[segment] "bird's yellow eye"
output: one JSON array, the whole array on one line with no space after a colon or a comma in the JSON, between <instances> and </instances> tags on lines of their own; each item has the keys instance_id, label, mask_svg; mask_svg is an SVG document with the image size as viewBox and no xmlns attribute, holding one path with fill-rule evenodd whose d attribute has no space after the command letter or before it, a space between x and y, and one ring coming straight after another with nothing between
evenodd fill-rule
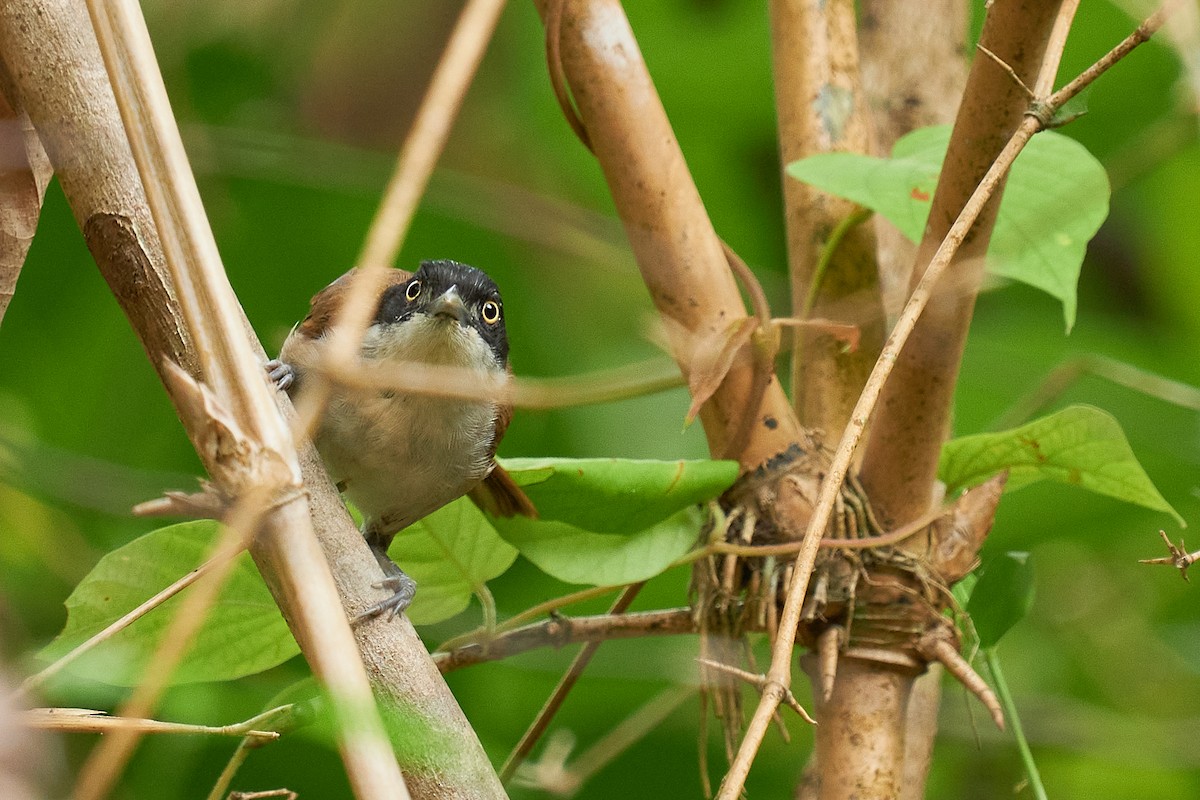
<instances>
[{"instance_id":1,"label":"bird's yellow eye","mask_svg":"<svg viewBox=\"0 0 1200 800\"><path fill-rule=\"evenodd\" d=\"M489 300L484 303L481 310L481 314L484 321L488 324L495 324L500 318L500 305L494 301Z\"/></svg>"},{"instance_id":2,"label":"bird's yellow eye","mask_svg":"<svg viewBox=\"0 0 1200 800\"><path fill-rule=\"evenodd\" d=\"M421 293L421 283L417 280L413 280L407 286L405 294L407 300L411 302L417 299Z\"/></svg>"}]
</instances>

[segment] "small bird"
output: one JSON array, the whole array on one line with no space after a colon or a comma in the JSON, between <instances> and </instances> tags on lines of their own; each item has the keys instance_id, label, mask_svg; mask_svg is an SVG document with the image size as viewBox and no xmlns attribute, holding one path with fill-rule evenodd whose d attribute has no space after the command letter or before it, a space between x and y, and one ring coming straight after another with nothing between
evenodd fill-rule
<instances>
[{"instance_id":1,"label":"small bird","mask_svg":"<svg viewBox=\"0 0 1200 800\"><path fill-rule=\"evenodd\" d=\"M510 405L382 390L338 389L333 393L313 440L332 478L364 516L362 531L386 578L376 585L394 590L393 596L364 611L359 619L386 612L390 618L408 608L417 586L386 554L396 532L467 493L484 509L499 516L537 516L533 504L493 457L513 414ZM416 273L391 270L360 348L364 365L411 361L454 366L488 378L510 372L503 305L497 285L482 270L450 260L423 261ZM277 359L266 364L269 379L294 397L318 361L353 274L347 272L312 298L309 315L290 332Z\"/></svg>"}]
</instances>

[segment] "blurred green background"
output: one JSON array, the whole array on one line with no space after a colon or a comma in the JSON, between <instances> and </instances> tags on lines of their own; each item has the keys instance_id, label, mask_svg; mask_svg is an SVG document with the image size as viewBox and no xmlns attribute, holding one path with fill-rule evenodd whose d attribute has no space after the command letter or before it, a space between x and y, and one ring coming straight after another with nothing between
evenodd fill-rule
<instances>
[{"instance_id":1,"label":"blurred green background","mask_svg":"<svg viewBox=\"0 0 1200 800\"><path fill-rule=\"evenodd\" d=\"M274 353L312 294L353 263L385 179L460 5L453 2L226 0L186 4L149 0L144 4L160 61L232 284L269 352ZM155 526L127 515L128 506L171 488L189 489L200 467L152 370L92 263L59 190L51 186L33 247L0 333L0 609L4 656L20 670L63 625L65 597L101 554ZM1169 569L1139 566L1136 559L1162 555L1158 527L1179 538L1169 517L1044 483L1014 494L1003 503L987 551L1030 550L1037 563L1034 611L999 646L1050 797L1200 797L1200 595ZM546 79L540 23L530 2L508 7L400 258L400 267L431 257L453 257L489 270L504 291L516 373L556 377L654 356L644 332L651 311L596 165L562 120ZM1100 353L1193 385L1200 384L1195 344L1200 338L1200 147L1196 141L1195 92L1166 39L1145 46L1093 87L1089 115L1065 128L1108 166L1114 185L1111 216L1092 246L1082 277L1079 322L1066 339L1055 301L1021 286L1002 287L981 298L962 376L956 423L959 434L984 430L1058 362L1076 353ZM663 0L626 9L716 227L759 273L778 310L786 308L785 262L765 4L731 0ZM658 396L584 409L518 413L500 455L701 457L707 454L699 427L680 433L688 397L678 389ZM695 682L696 641L687 639L607 643L558 720L585 748L669 684ZM1196 413L1087 377L1055 403L1088 402L1114 413L1162 494L1189 520L1200 520L1200 432ZM451 675L450 682L494 762L501 762L553 686L571 653L540 652ZM1006 797L1023 779L1014 748L955 687L947 687L929 797ZM579 797L697 797L698 703L689 701L580 791ZM118 797L203 797L233 748L231 740L157 736L142 744ZM291 788L307 798L348 796L336 753L298 735L252 754L234 788ZM188 686L170 692L160 717L219 725L242 720L307 670L299 660L234 684ZM812 740L807 727L791 718L792 745L771 733L747 784L751 796L790 796ZM1076 23L1061 74L1073 75L1131 30L1134 21L1118 6L1090 1ZM568 590L521 561L492 587L503 616ZM52 686L45 703L111 709L120 691L74 679ZM685 603L687 576L678 571L653 582L634 608L670 607ZM422 632L429 646L479 621L477 604L460 618ZM93 740L79 736L63 740L66 764L77 764ZM715 734L707 745L716 779L724 762ZM1181 47L1191 64L1200 58L1193 39Z\"/></svg>"}]
</instances>

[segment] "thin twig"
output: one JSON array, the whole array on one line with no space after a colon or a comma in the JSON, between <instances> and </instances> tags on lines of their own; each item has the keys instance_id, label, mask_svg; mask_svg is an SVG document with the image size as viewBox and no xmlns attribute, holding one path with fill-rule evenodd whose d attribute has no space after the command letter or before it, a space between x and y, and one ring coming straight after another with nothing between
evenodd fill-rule
<instances>
[{"instance_id":1,"label":"thin twig","mask_svg":"<svg viewBox=\"0 0 1200 800\"><path fill-rule=\"evenodd\" d=\"M545 647L561 647L569 644L623 638L639 638L649 636L691 634L697 632L692 612L688 607L630 614L570 618L560 617L529 625L498 635L487 642L466 644L450 650L440 650L430 655L442 674L468 666L504 658L534 649Z\"/></svg>"},{"instance_id":2,"label":"thin twig","mask_svg":"<svg viewBox=\"0 0 1200 800\"><path fill-rule=\"evenodd\" d=\"M396 166L366 237L358 262L359 267L386 267L394 262L399 253L413 216L447 140L452 126L492 36L506 0L471 0L464 7L445 47L400 153Z\"/></svg>"},{"instance_id":3,"label":"thin twig","mask_svg":"<svg viewBox=\"0 0 1200 800\"><path fill-rule=\"evenodd\" d=\"M989 712L993 721L1001 731L1005 730L1005 719L1004 712L995 694L985 681L959 652L957 641L953 640L942 631L934 630L923 636L917 645L917 650L925 660L931 662L936 661L941 663L946 669L963 687L976 696Z\"/></svg>"},{"instance_id":4,"label":"thin twig","mask_svg":"<svg viewBox=\"0 0 1200 800\"><path fill-rule=\"evenodd\" d=\"M581 785L630 746L650 733L695 692L694 686L678 686L666 689L624 720L611 731L578 757L570 766L570 772Z\"/></svg>"},{"instance_id":5,"label":"thin twig","mask_svg":"<svg viewBox=\"0 0 1200 800\"><path fill-rule=\"evenodd\" d=\"M1109 69L1140 45L1148 41L1158 30L1169 15L1181 4L1181 0L1167 0L1160 8L1148 17L1125 39L1072 80L1045 100L1044 105L1056 111L1060 109Z\"/></svg>"},{"instance_id":6,"label":"thin twig","mask_svg":"<svg viewBox=\"0 0 1200 800\"><path fill-rule=\"evenodd\" d=\"M147 718L151 716L161 696L205 620L236 563L235 558L258 527L264 510L260 492L249 496L237 505L209 560L214 565L202 575L193 591L186 595L145 670L143 680L119 709L115 716L129 718ZM101 800L106 797L137 745L141 732L134 729L118 729L101 741L81 768L74 796L80 800Z\"/></svg>"},{"instance_id":7,"label":"thin twig","mask_svg":"<svg viewBox=\"0 0 1200 800\"><path fill-rule=\"evenodd\" d=\"M1200 559L1200 550L1191 553L1187 552L1186 546L1182 538L1178 546L1174 545L1164 531L1160 529L1159 534L1169 550L1170 555L1166 557L1138 560L1141 564L1168 565L1176 567L1185 581L1189 581L1187 570L1191 565Z\"/></svg>"},{"instance_id":8,"label":"thin twig","mask_svg":"<svg viewBox=\"0 0 1200 800\"><path fill-rule=\"evenodd\" d=\"M442 642L436 649L441 652L451 651L470 644L486 644L492 637L515 629L536 618L573 604L604 596L625 589L628 585L602 586L583 590L548 600L529 608L498 624L494 630L489 630L483 627L455 636Z\"/></svg>"},{"instance_id":9,"label":"thin twig","mask_svg":"<svg viewBox=\"0 0 1200 800\"><path fill-rule=\"evenodd\" d=\"M948 266L982 210L1029 139L1053 117L1053 112L1145 39L1161 24L1161 8L1129 37L1069 85L1041 104L1050 113L1026 116L980 182L935 253L887 341L859 399L827 472L805 533L784 607L761 700L748 726L737 755L720 788L717 800L734 800L741 794L748 773L772 718L791 681L790 663L802 606L818 547L855 451L898 354L911 333L932 294L933 288ZM1058 55L1042 62L1057 69Z\"/></svg>"},{"instance_id":10,"label":"thin twig","mask_svg":"<svg viewBox=\"0 0 1200 800\"><path fill-rule=\"evenodd\" d=\"M698 662L708 667L735 677L752 686L761 693L767 685L767 677L760 673L753 673L732 665L706 658L697 658ZM795 711L807 722L815 726L816 722L797 700L789 689L784 692L783 702Z\"/></svg>"},{"instance_id":11,"label":"thin twig","mask_svg":"<svg viewBox=\"0 0 1200 800\"><path fill-rule=\"evenodd\" d=\"M42 686L48 680L78 658L99 644L113 637L150 611L159 606L193 583L211 568L214 562L209 559L144 602L87 639L43 669L25 679L15 695L27 695ZM235 556L239 553L235 552L231 556Z\"/></svg>"},{"instance_id":12,"label":"thin twig","mask_svg":"<svg viewBox=\"0 0 1200 800\"><path fill-rule=\"evenodd\" d=\"M1029 88L1012 67L993 51L981 43L977 43L976 48L1003 69L1028 98L1033 101L1037 96L1033 90Z\"/></svg>"},{"instance_id":13,"label":"thin twig","mask_svg":"<svg viewBox=\"0 0 1200 800\"><path fill-rule=\"evenodd\" d=\"M1032 99L1044 97L1052 92L1067 41L1079 4L1080 0L1063 0L1047 40L1043 61L1035 80Z\"/></svg>"},{"instance_id":14,"label":"thin twig","mask_svg":"<svg viewBox=\"0 0 1200 800\"><path fill-rule=\"evenodd\" d=\"M276 709L243 722L222 726L211 726L108 715L105 711L75 708L41 708L20 712L20 723L32 728L69 733L109 733L116 730L133 730L149 734L191 734L244 737L259 744L277 740L282 734L265 723L278 716L283 709Z\"/></svg>"},{"instance_id":15,"label":"thin twig","mask_svg":"<svg viewBox=\"0 0 1200 800\"><path fill-rule=\"evenodd\" d=\"M677 368L658 359L579 375L556 378L517 378L505 376L483 379L467 368L425 362L392 360L385 364L373 364L369 370L359 362L344 364L319 364L311 372L333 384L361 390L391 390L420 395L469 400L501 400L516 407L545 410L605 403L638 397L678 387L684 384Z\"/></svg>"},{"instance_id":16,"label":"thin twig","mask_svg":"<svg viewBox=\"0 0 1200 800\"><path fill-rule=\"evenodd\" d=\"M561 731L551 736L538 762L525 764L515 777L517 785L532 788L561 797L572 797L594 775L632 745L650 733L696 691L692 686L679 686L666 689L630 715L603 737L569 764L567 763L575 739L568 731Z\"/></svg>"},{"instance_id":17,"label":"thin twig","mask_svg":"<svg viewBox=\"0 0 1200 800\"><path fill-rule=\"evenodd\" d=\"M1039 383L1035 388L1020 398L989 427L994 430L1005 430L1025 423L1056 399L1069 387L1085 375L1091 375L1168 403L1200 412L1200 389L1101 355L1086 354L1071 358L1055 366Z\"/></svg>"},{"instance_id":18,"label":"thin twig","mask_svg":"<svg viewBox=\"0 0 1200 800\"><path fill-rule=\"evenodd\" d=\"M555 96L564 117L580 142L591 152L593 147L585 126L571 98L561 59L561 20L564 0L551 0L546 8L545 29L545 48L549 75Z\"/></svg>"},{"instance_id":19,"label":"thin twig","mask_svg":"<svg viewBox=\"0 0 1200 800\"><path fill-rule=\"evenodd\" d=\"M891 532L859 539L835 538L821 538L818 547L830 549L869 549L897 544L923 531L936 521L948 513L947 509L937 509ZM758 557L788 555L800 551L803 547L803 540L772 545L743 545L732 542L719 541L709 544L706 549L708 553L732 554L742 557Z\"/></svg>"},{"instance_id":20,"label":"thin twig","mask_svg":"<svg viewBox=\"0 0 1200 800\"><path fill-rule=\"evenodd\" d=\"M226 764L207 796L207 800L222 800L241 766L252 751L263 745L248 736L243 738ZM269 720L271 729L280 734L287 733L304 724L304 717L297 712L304 706L295 703L269 710L254 718L254 720Z\"/></svg>"},{"instance_id":21,"label":"thin twig","mask_svg":"<svg viewBox=\"0 0 1200 800\"><path fill-rule=\"evenodd\" d=\"M371 689L330 573L312 531L304 496L293 491L286 503L275 505L280 495L301 484L299 460L290 434L262 377L261 366L246 337L241 310L226 277L180 137L140 8L131 0L112 3L88 0L89 13L179 302L196 348L199 363L213 402L188 408L191 415L211 417L220 403L228 409L221 427L242 426L249 459L228 459L215 447L201 454L226 492L243 495L230 519L230 532L221 537L218 552L244 547L269 511L292 527L281 582L305 587L288 598L294 605L289 615L311 665L335 699L337 739L351 784L361 798L408 796L371 693ZM136 712L125 716L148 716L205 617L234 561L222 559L188 594L151 663L154 668L123 707ZM80 774L79 797L100 799L107 794L137 744L137 733L120 731L98 745ZM173 399L180 404L188 382L180 370ZM277 543L271 537L255 547L263 552Z\"/></svg>"},{"instance_id":22,"label":"thin twig","mask_svg":"<svg viewBox=\"0 0 1200 800\"><path fill-rule=\"evenodd\" d=\"M507 783L526 758L550 724L570 692L602 644L602 640L588 641L574 659L550 696L506 760L499 773L502 782ZM609 616L623 615L644 585L644 581L627 586L609 610Z\"/></svg>"}]
</instances>

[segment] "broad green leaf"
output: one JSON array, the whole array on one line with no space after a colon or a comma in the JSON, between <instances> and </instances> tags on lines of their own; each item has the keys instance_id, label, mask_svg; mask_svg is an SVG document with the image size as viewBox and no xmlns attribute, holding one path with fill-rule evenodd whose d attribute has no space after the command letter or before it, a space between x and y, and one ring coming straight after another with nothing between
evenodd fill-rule
<instances>
[{"instance_id":1,"label":"broad green leaf","mask_svg":"<svg viewBox=\"0 0 1200 800\"><path fill-rule=\"evenodd\" d=\"M1008 489L1015 489L1040 480L1052 480L1082 487L1097 493L1170 514L1183 526L1184 521L1158 491L1137 461L1116 419L1102 410L1089 406L1075 405L1012 430L967 436L949 441L943 446L939 467L939 478L946 483L948 495L978 483L1003 470L1009 470Z\"/></svg>"},{"instance_id":2,"label":"broad green leaf","mask_svg":"<svg viewBox=\"0 0 1200 800\"><path fill-rule=\"evenodd\" d=\"M732 461L664 461L604 459L505 459L503 465L524 489L537 508L541 520L561 522L598 533L631 533L643 530L688 507L715 497L730 486L737 477L737 463Z\"/></svg>"},{"instance_id":3,"label":"broad green leaf","mask_svg":"<svg viewBox=\"0 0 1200 800\"><path fill-rule=\"evenodd\" d=\"M516 517L495 520L501 535L543 571L564 582L595 585L616 585L648 579L662 572L696 543L700 526L701 514L696 508L687 508L643 530L629 534L598 533L556 520L530 520Z\"/></svg>"},{"instance_id":4,"label":"broad green leaf","mask_svg":"<svg viewBox=\"0 0 1200 800\"><path fill-rule=\"evenodd\" d=\"M508 459L502 463L523 487L540 513L537 521L519 517L492 520L501 536L544 571L565 582L601 585L611 585L647 579L661 572L695 544L699 528L698 515L691 510L698 503L713 498L730 486L738 475L735 461L647 461L608 459Z\"/></svg>"},{"instance_id":5,"label":"broad green leaf","mask_svg":"<svg viewBox=\"0 0 1200 800\"><path fill-rule=\"evenodd\" d=\"M981 648L987 649L995 646L1002 636L1026 615L1032 606L1034 590L1033 577L1033 564L1030 554L1025 552L1008 552L986 562L980 572L980 576L972 591L966 609L972 620Z\"/></svg>"},{"instance_id":6,"label":"broad green leaf","mask_svg":"<svg viewBox=\"0 0 1200 800\"><path fill-rule=\"evenodd\" d=\"M431 624L452 617L467 607L472 594L480 590L484 583L506 571L516 558L517 551L500 537L481 511L468 498L460 498L400 532L393 541L388 554L417 582L418 589L412 604L406 613L415 624Z\"/></svg>"},{"instance_id":7,"label":"broad green leaf","mask_svg":"<svg viewBox=\"0 0 1200 800\"><path fill-rule=\"evenodd\" d=\"M1061 134L1046 131L1034 137L1015 162L1008 179L988 253L988 269L996 275L1024 282L1049 293L1062 303L1067 331L1073 326L1076 313L1076 286L1086 246L1107 215L1110 190L1104 168L1082 145ZM890 160L846 153L816 155L788 165L788 174L822 190L849 199L882 214L913 242L921 240L950 136L948 125L916 130L896 142Z\"/></svg>"},{"instance_id":8,"label":"broad green leaf","mask_svg":"<svg viewBox=\"0 0 1200 800\"><path fill-rule=\"evenodd\" d=\"M220 528L214 521L197 521L157 529L104 556L67 599L68 620L63 631L42 653L43 658L56 659L204 562ZM298 648L249 555L241 554L216 604L212 607L192 647L173 678L174 684L229 680L269 669L297 654ZM103 682L121 686L135 686L143 677L143 670L183 598L177 595L71 665L72 671Z\"/></svg>"}]
</instances>

